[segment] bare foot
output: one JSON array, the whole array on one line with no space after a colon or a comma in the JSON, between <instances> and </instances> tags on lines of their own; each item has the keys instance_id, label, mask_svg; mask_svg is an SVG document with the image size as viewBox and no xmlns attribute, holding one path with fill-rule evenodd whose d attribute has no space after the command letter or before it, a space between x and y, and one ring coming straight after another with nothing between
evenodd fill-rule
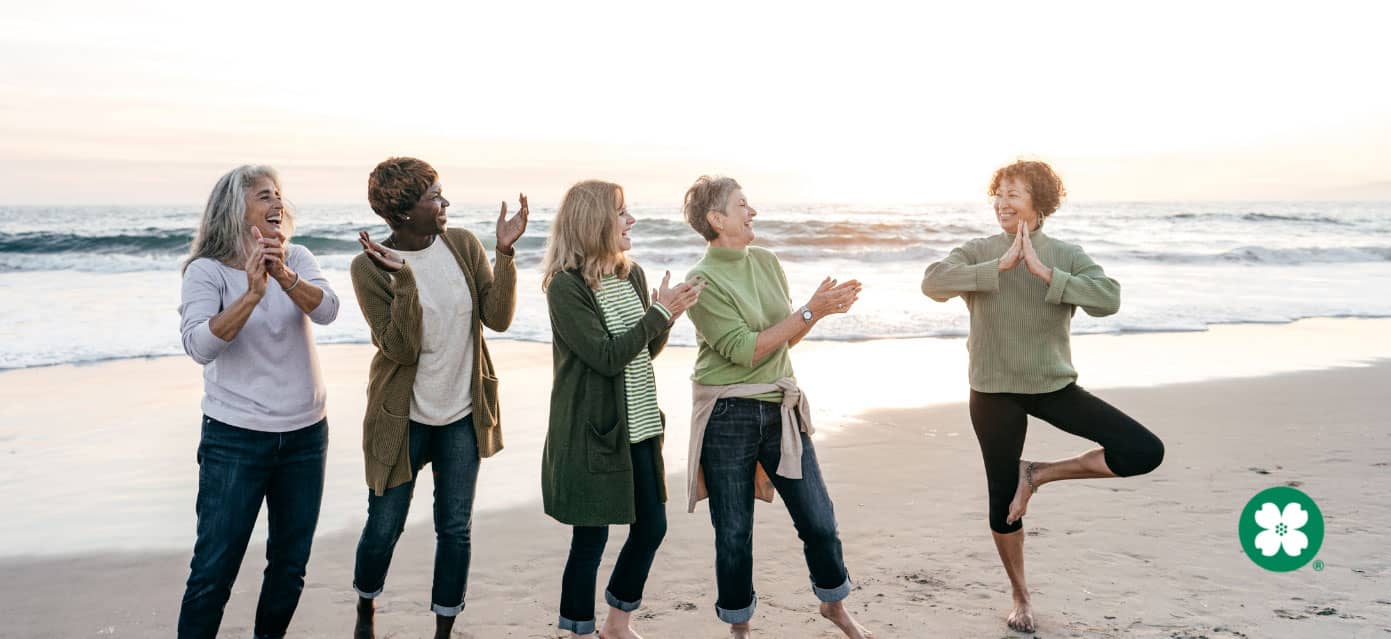
<instances>
[{"instance_id":1,"label":"bare foot","mask_svg":"<svg viewBox=\"0 0 1391 639\"><path fill-rule=\"evenodd\" d=\"M1012 524L1022 518L1026 513L1029 501L1037 489L1028 484L1028 464L1033 463L1034 468L1033 473L1037 473L1042 464L1020 460L1019 465L1019 477L1015 494L1009 508L1006 520L1006 524Z\"/></svg>"},{"instance_id":2,"label":"bare foot","mask_svg":"<svg viewBox=\"0 0 1391 639\"><path fill-rule=\"evenodd\" d=\"M845 607L842 602L822 602L820 606L820 615L831 621L850 639L873 639L874 635L856 621Z\"/></svg>"},{"instance_id":3,"label":"bare foot","mask_svg":"<svg viewBox=\"0 0 1391 639\"><path fill-rule=\"evenodd\" d=\"M1011 612L1007 619L1007 623L1008 627L1016 631L1030 633L1035 632L1035 624L1032 612L1031 604L1027 601L1020 601L1016 600L1014 609Z\"/></svg>"},{"instance_id":4,"label":"bare foot","mask_svg":"<svg viewBox=\"0 0 1391 639\"><path fill-rule=\"evenodd\" d=\"M356 610L356 618L353 637L356 639L374 639L374 604L372 599L359 598Z\"/></svg>"},{"instance_id":5,"label":"bare foot","mask_svg":"<svg viewBox=\"0 0 1391 639\"><path fill-rule=\"evenodd\" d=\"M744 622L742 623L731 624L730 629L730 639L752 639L751 628L749 622Z\"/></svg>"}]
</instances>

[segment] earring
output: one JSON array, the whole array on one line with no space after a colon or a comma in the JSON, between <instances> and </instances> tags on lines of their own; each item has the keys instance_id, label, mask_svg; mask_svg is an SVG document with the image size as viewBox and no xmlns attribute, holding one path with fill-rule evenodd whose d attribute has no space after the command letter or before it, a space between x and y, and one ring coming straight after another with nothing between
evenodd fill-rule
<instances>
[{"instance_id":1,"label":"earring","mask_svg":"<svg viewBox=\"0 0 1391 639\"><path fill-rule=\"evenodd\" d=\"M411 219L410 216L404 216L404 220L409 221Z\"/></svg>"}]
</instances>

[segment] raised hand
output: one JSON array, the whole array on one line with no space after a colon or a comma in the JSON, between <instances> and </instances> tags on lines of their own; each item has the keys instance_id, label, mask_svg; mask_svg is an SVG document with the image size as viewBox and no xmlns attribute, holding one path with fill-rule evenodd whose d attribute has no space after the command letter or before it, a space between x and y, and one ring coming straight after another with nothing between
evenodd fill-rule
<instances>
[{"instance_id":1,"label":"raised hand","mask_svg":"<svg viewBox=\"0 0 1391 639\"><path fill-rule=\"evenodd\" d=\"M666 270L660 288L652 290L652 298L663 305L672 315L673 321L688 309L697 303L700 294L708 283L703 280L698 280L694 283L683 282L674 287L669 287L671 272Z\"/></svg>"},{"instance_id":2,"label":"raised hand","mask_svg":"<svg viewBox=\"0 0 1391 639\"><path fill-rule=\"evenodd\" d=\"M266 256L258 242L252 249L244 266L247 277L248 287L247 294L253 296L259 300L265 294L267 283ZM259 234L253 226L253 236L259 238Z\"/></svg>"},{"instance_id":3,"label":"raised hand","mask_svg":"<svg viewBox=\"0 0 1391 639\"><path fill-rule=\"evenodd\" d=\"M1045 282L1051 284L1052 276L1052 268L1045 265L1040 258L1034 248L1027 232L1018 234L1023 238L1023 260L1029 272Z\"/></svg>"},{"instance_id":4,"label":"raised hand","mask_svg":"<svg viewBox=\"0 0 1391 639\"><path fill-rule=\"evenodd\" d=\"M501 208L496 227L497 249L506 254L512 254L514 243L521 238L527 228L529 209L527 197L523 194L519 194L520 210L511 220L507 220L507 202L502 202Z\"/></svg>"},{"instance_id":5,"label":"raised hand","mask_svg":"<svg viewBox=\"0 0 1391 639\"><path fill-rule=\"evenodd\" d=\"M1017 229L1015 239L1011 245L1001 257L999 260L998 270L1002 272L1010 270L1019 264L1023 258L1023 246L1028 234L1026 230L1020 233ZM1021 220L1018 224L1027 228L1027 226Z\"/></svg>"},{"instance_id":6,"label":"raised hand","mask_svg":"<svg viewBox=\"0 0 1391 639\"><path fill-rule=\"evenodd\" d=\"M297 275L285 264L288 251L285 245L286 237L283 233L277 230L273 236L267 237L261 233L258 228L252 226L252 235L261 249L264 257L264 263L267 274L278 282L283 289L293 285Z\"/></svg>"},{"instance_id":7,"label":"raised hand","mask_svg":"<svg viewBox=\"0 0 1391 639\"><path fill-rule=\"evenodd\" d=\"M848 312L857 299L862 286L857 280L850 280L839 284L835 279L827 277L818 287L812 298L806 305L812 312L814 318L820 318L832 314Z\"/></svg>"},{"instance_id":8,"label":"raised hand","mask_svg":"<svg viewBox=\"0 0 1391 639\"><path fill-rule=\"evenodd\" d=\"M365 231L361 231L358 239L368 257L381 269L394 273L404 267L404 259L394 252L371 240L369 234Z\"/></svg>"}]
</instances>

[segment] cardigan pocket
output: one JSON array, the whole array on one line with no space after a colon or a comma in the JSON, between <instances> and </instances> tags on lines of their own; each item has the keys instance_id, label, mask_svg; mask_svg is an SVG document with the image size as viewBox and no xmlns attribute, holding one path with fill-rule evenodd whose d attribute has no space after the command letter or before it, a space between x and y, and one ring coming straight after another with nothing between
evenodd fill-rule
<instances>
[{"instance_id":1,"label":"cardigan pocket","mask_svg":"<svg viewBox=\"0 0 1391 639\"><path fill-rule=\"evenodd\" d=\"M631 470L631 462L629 453L622 448L620 439L624 433L617 423L609 427L607 431L603 432L598 431L593 422L587 421L585 427L588 463L588 468L591 473L605 473Z\"/></svg>"},{"instance_id":2,"label":"cardigan pocket","mask_svg":"<svg viewBox=\"0 0 1391 639\"><path fill-rule=\"evenodd\" d=\"M499 414L498 379L494 376L483 373L481 377L481 387L478 399L472 409L475 422L488 429L495 428L499 425Z\"/></svg>"},{"instance_id":3,"label":"cardigan pocket","mask_svg":"<svg viewBox=\"0 0 1391 639\"><path fill-rule=\"evenodd\" d=\"M389 467L395 466L401 447L405 442L409 431L409 416L399 416L392 414L381 408L372 413L368 429L372 434L367 452L378 462Z\"/></svg>"}]
</instances>

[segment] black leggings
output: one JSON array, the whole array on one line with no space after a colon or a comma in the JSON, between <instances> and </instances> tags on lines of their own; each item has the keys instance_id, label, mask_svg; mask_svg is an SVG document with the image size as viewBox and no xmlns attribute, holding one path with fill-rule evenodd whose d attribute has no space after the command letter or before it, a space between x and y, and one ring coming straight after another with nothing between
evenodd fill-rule
<instances>
[{"instance_id":1,"label":"black leggings","mask_svg":"<svg viewBox=\"0 0 1391 639\"><path fill-rule=\"evenodd\" d=\"M632 471L634 475L636 521L630 525L628 537L618 556L606 593L606 599L611 606L630 611L637 608L656 552L667 530L665 508L660 496L658 482L663 481L657 474L655 460L659 452L655 437L631 445ZM608 526L575 526L569 555L563 575L560 608L561 617L577 623L594 620L595 595L597 572L608 537Z\"/></svg>"},{"instance_id":2,"label":"black leggings","mask_svg":"<svg viewBox=\"0 0 1391 639\"><path fill-rule=\"evenodd\" d=\"M1028 415L1033 415L1069 433L1094 441L1103 447L1105 462L1112 473L1124 477L1146 474L1158 467L1164 456L1164 445L1155 435L1133 419L1075 384L1071 384L1057 391L1040 394L986 393L971 391L969 408L972 422L984 459L989 492L989 523L992 530L1003 535L1022 529L1022 520L1007 525L1005 521L1019 481L1019 464L1025 441Z\"/></svg>"}]
</instances>

